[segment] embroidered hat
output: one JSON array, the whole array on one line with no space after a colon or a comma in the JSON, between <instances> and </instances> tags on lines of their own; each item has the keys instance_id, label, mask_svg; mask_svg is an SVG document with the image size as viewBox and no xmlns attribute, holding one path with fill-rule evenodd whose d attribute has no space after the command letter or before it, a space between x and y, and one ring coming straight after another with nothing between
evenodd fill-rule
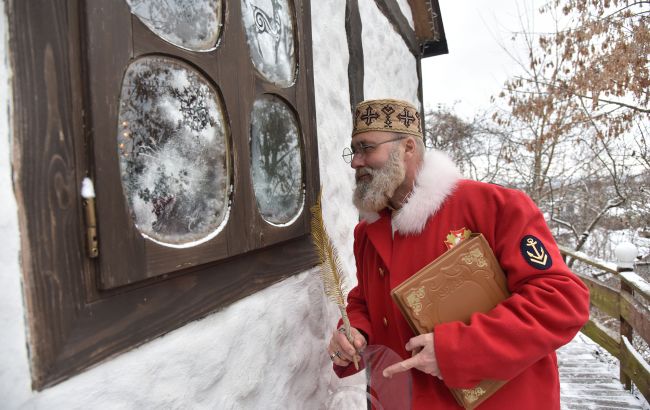
<instances>
[{"instance_id":1,"label":"embroidered hat","mask_svg":"<svg viewBox=\"0 0 650 410\"><path fill-rule=\"evenodd\" d=\"M378 99L363 101L356 106L355 110L352 136L362 132L371 131L397 132L409 134L423 138L421 118L419 111L411 104L405 101L392 99Z\"/></svg>"}]
</instances>

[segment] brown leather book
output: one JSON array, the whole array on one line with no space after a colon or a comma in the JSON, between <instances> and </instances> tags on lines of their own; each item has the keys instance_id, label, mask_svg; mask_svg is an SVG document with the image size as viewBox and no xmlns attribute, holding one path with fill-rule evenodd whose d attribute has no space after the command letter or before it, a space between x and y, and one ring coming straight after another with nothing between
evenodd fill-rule
<instances>
[{"instance_id":1,"label":"brown leather book","mask_svg":"<svg viewBox=\"0 0 650 410\"><path fill-rule=\"evenodd\" d=\"M391 296L416 334L430 333L437 324L454 321L461 321L469 325L471 314L478 312L487 312L509 296L505 275L483 235L479 234L472 234L469 238L462 241L392 290ZM504 385L507 381L485 380L472 389L450 389L458 403L466 409L473 409Z\"/></svg>"}]
</instances>

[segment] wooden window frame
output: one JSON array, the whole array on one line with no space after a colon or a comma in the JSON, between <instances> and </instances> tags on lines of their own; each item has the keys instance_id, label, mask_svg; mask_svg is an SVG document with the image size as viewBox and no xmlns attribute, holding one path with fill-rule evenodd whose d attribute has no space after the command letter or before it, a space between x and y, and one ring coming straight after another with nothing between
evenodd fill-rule
<instances>
[{"instance_id":1,"label":"wooden window frame","mask_svg":"<svg viewBox=\"0 0 650 410\"><path fill-rule=\"evenodd\" d=\"M94 169L95 127L104 126L92 106L94 97L89 79L101 69L96 60L87 60L95 45L86 41L88 30L86 16L99 10L89 5L90 0L59 0L48 2L10 0L8 6L11 59L13 74L13 160L14 188L18 204L21 233L21 257L33 385L38 390L62 381L103 360L150 340L290 276L313 267L317 262L309 237L308 214L319 187L311 44L310 0L293 0L297 38L296 54L300 62L297 81L304 81L301 93L278 89L258 79L245 85L252 88L249 95L272 93L300 107L306 190L303 214L293 226L283 230L268 226L248 211L239 213L229 222L252 233L244 236L230 235L227 240L241 245L239 254L227 254L224 259L192 264L183 270L156 275L129 285L114 287L101 286L97 259L88 259L80 187L82 179L88 175L95 177L98 170ZM232 138L244 140L243 131L247 136L250 112L235 115L227 100ZM234 195L233 202L254 201L249 174L235 168L235 187L246 187ZM248 147L234 143L235 156L240 161L249 161ZM225 2L232 19L239 18L240 0ZM245 35L240 31L237 35L244 46L238 58L249 58ZM102 254L101 243L110 240L99 219L100 259ZM187 60L206 58L199 53L185 52ZM102 185L98 184L98 201L102 200ZM124 249L126 260L134 249ZM120 40L121 30L114 30ZM225 25L221 36L227 35Z\"/></svg>"}]
</instances>

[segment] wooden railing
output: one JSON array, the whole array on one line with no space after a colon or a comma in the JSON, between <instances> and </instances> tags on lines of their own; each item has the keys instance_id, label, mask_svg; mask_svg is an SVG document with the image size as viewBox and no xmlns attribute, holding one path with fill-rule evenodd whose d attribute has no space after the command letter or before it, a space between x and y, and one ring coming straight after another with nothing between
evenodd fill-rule
<instances>
[{"instance_id":1,"label":"wooden railing","mask_svg":"<svg viewBox=\"0 0 650 410\"><path fill-rule=\"evenodd\" d=\"M639 335L646 343L650 344L650 311L647 306L650 302L650 284L632 271L623 271L614 264L596 260L580 252L575 252L565 246L560 246L560 250L565 258L569 256L603 272L611 273L620 277L620 290L607 285L599 280L576 273L590 290L591 305L596 307L605 314L619 321L620 327L619 334L611 330L596 321L590 319L581 331L620 360L620 379L627 389L631 389L632 381L647 400L650 401L650 366L635 349L631 342L634 334Z\"/></svg>"}]
</instances>

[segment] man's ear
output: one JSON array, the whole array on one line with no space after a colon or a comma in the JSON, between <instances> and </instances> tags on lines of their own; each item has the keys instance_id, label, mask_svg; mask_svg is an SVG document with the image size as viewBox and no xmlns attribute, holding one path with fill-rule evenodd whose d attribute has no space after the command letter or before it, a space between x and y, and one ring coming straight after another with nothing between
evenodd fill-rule
<instances>
[{"instance_id":1,"label":"man's ear","mask_svg":"<svg viewBox=\"0 0 650 410\"><path fill-rule=\"evenodd\" d=\"M405 140L405 145L404 143L405 150L405 154L408 155L415 155L416 151L416 143L413 136L408 136Z\"/></svg>"}]
</instances>

